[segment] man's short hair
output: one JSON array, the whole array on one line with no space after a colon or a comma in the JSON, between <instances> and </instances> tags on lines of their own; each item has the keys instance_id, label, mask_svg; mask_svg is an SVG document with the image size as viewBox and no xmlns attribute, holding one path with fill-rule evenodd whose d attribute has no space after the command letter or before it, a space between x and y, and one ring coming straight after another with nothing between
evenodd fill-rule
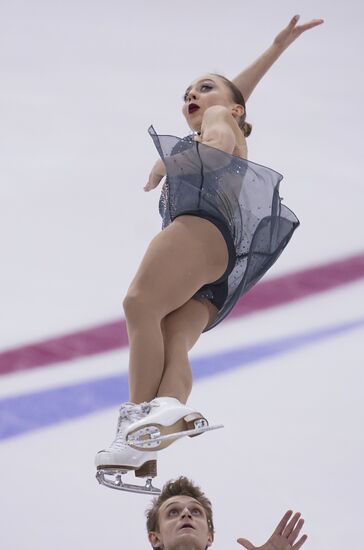
<instances>
[{"instance_id":1,"label":"man's short hair","mask_svg":"<svg viewBox=\"0 0 364 550\"><path fill-rule=\"evenodd\" d=\"M205 495L200 488L185 476L181 476L174 480L169 480L163 487L161 494L153 499L151 505L146 511L147 523L147 533L159 531L159 511L161 506L165 501L174 496L188 496L193 498L201 504L206 514L209 531L214 535L214 529L212 508L210 500Z\"/></svg>"}]
</instances>

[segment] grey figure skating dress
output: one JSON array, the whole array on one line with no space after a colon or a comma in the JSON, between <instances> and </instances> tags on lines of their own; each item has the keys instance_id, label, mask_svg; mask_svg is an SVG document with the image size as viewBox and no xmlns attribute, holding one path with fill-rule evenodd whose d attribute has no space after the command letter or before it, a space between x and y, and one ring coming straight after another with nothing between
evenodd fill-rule
<instances>
[{"instance_id":1,"label":"grey figure skating dress","mask_svg":"<svg viewBox=\"0 0 364 550\"><path fill-rule=\"evenodd\" d=\"M218 309L217 317L205 330L213 328L227 316L241 296L247 292L266 272L273 264L286 246L299 223L295 214L282 203L279 193L279 184L282 178L280 174L271 169L195 141L191 135L185 138L167 135L158 135L152 126L148 130L166 167L167 177L162 190L159 206L163 230L177 217L183 215L195 215L209 220L219 228L227 244L229 255L228 267L224 275L215 283L204 286L192 297L198 299L208 298Z\"/></svg>"}]
</instances>

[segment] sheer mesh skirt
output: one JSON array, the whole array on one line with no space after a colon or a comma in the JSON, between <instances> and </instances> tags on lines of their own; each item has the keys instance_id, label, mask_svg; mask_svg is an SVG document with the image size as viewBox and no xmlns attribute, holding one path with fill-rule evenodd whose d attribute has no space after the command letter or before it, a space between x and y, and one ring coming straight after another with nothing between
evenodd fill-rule
<instances>
[{"instance_id":1,"label":"sheer mesh skirt","mask_svg":"<svg viewBox=\"0 0 364 550\"><path fill-rule=\"evenodd\" d=\"M227 296L214 322L209 325L206 330L213 328L226 317L241 296L245 293L261 278L277 259L289 241L299 222L294 213L282 203L279 193L279 186L282 176L274 170L224 152L193 140L192 136L185 138L166 135L158 135L151 125L149 132L166 167L167 177L161 193L159 208L162 219L162 228L166 227L178 216L191 213L204 217L217 219L226 225L234 244L235 254L235 263L227 277Z\"/></svg>"}]
</instances>

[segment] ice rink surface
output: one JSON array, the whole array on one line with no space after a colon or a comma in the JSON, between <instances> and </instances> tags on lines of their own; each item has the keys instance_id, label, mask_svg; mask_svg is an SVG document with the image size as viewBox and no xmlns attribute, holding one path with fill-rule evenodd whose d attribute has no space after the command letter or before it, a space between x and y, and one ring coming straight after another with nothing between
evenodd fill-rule
<instances>
[{"instance_id":1,"label":"ice rink surface","mask_svg":"<svg viewBox=\"0 0 364 550\"><path fill-rule=\"evenodd\" d=\"M363 78L361 69L363 4L358 0L342 3L325 0L261 2L201 0L190 5L158 0L129 2L75 0L71 2L3 0L0 9L0 115L0 250L0 541L1 550L148 549L143 512L150 498L108 490L94 481L94 453L112 441L117 415L117 404L126 394L127 347L113 347L105 337L90 351L101 326L107 336L122 320L121 300L151 237L159 231L158 190L146 195L142 189L156 154L146 130L152 122L158 132L184 136L189 131L180 112L182 91L198 75L214 71L232 77L254 60L297 12L303 21L322 16L326 24L303 35L287 50L251 96L246 109L254 130L248 141L250 159L285 174L280 193L302 222L283 255L264 279L277 303L264 302L226 321L202 337L191 354L196 382L189 402L204 412L212 422L225 424L225 430L178 442L160 454L158 484L184 473L200 484L214 504L216 535L213 549L241 548L234 542L239 535L263 545L286 508L300 510L306 520L307 550L362 550L363 483L364 251L362 213L364 195L362 178ZM286 280L291 282L290 299L281 299Z\"/></svg>"}]
</instances>

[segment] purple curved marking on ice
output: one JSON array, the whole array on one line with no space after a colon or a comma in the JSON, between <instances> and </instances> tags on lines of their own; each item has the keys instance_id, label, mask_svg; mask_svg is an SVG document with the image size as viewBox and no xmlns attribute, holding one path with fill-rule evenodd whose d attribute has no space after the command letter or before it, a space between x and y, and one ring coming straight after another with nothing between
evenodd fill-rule
<instances>
[{"instance_id":1,"label":"purple curved marking on ice","mask_svg":"<svg viewBox=\"0 0 364 550\"><path fill-rule=\"evenodd\" d=\"M0 440L5 439L84 416L127 400L128 388L127 375L118 375L116 376L93 380L67 386L29 393L0 400Z\"/></svg>"},{"instance_id":2,"label":"purple curved marking on ice","mask_svg":"<svg viewBox=\"0 0 364 550\"><path fill-rule=\"evenodd\" d=\"M227 319L239 317L288 303L353 282L364 277L364 252L350 257L261 282L243 297L239 301ZM114 350L128 346L128 341L125 321L120 320L103 324L57 337L7 350L0 352L0 375L23 370L48 366Z\"/></svg>"},{"instance_id":3,"label":"purple curved marking on ice","mask_svg":"<svg viewBox=\"0 0 364 550\"><path fill-rule=\"evenodd\" d=\"M0 439L6 439L39 429L47 427L87 415L106 408L115 406L128 399L128 386L127 375L123 374L84 382L72 385L6 398L0 400ZM192 361L195 380L214 376L226 371L244 367L266 358L281 354L356 329L364 327L364 318L357 320L296 335L221 352L211 356L196 358Z\"/></svg>"}]
</instances>

